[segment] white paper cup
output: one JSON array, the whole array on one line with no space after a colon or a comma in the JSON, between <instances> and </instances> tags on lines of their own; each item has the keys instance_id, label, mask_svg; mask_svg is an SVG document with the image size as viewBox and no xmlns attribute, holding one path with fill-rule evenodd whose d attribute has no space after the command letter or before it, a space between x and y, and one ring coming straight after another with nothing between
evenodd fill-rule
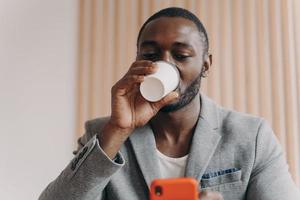
<instances>
[{"instance_id":1,"label":"white paper cup","mask_svg":"<svg viewBox=\"0 0 300 200\"><path fill-rule=\"evenodd\" d=\"M158 70L153 74L146 76L144 81L141 83L140 87L140 91L143 97L147 100L151 102L155 102L160 100L168 94L173 91L178 87L180 76L179 78L179 73L175 65L172 64L164 61L157 61L156 63L158 67Z\"/></svg>"}]
</instances>

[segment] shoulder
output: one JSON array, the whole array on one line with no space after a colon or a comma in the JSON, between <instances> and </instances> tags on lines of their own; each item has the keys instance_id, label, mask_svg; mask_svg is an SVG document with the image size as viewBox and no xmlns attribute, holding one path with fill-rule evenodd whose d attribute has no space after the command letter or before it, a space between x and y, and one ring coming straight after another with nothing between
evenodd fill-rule
<instances>
[{"instance_id":1,"label":"shoulder","mask_svg":"<svg viewBox=\"0 0 300 200\"><path fill-rule=\"evenodd\" d=\"M271 127L266 120L260 117L249 114L239 112L222 108L220 108L221 114L220 126L218 131L221 136L222 148L228 149L230 152L234 152L236 162L240 162L240 160L247 161L248 163L251 159L253 161L250 163L258 163L262 164L266 162L271 155L279 155L281 151L280 145Z\"/></svg>"},{"instance_id":2,"label":"shoulder","mask_svg":"<svg viewBox=\"0 0 300 200\"><path fill-rule=\"evenodd\" d=\"M201 107L202 111L201 116L210 124L212 128L221 130L227 132L237 131L241 131L242 130L247 132L257 130L261 123L264 121L263 118L249 114L240 112L230 109L223 107L204 95L201 96L202 103Z\"/></svg>"},{"instance_id":3,"label":"shoulder","mask_svg":"<svg viewBox=\"0 0 300 200\"><path fill-rule=\"evenodd\" d=\"M253 115L232 110L220 107L219 109L221 113L221 119L220 121L222 126L230 127L233 128L237 129L241 129L245 131L252 130L257 130L261 124L265 122L265 120L261 117Z\"/></svg>"},{"instance_id":4,"label":"shoulder","mask_svg":"<svg viewBox=\"0 0 300 200\"><path fill-rule=\"evenodd\" d=\"M232 139L241 144L249 143L255 143L259 134L264 128L264 127L268 127L269 133L268 135L272 134L272 130L266 121L266 120L261 117L228 109L220 107L219 109L220 113L219 128L221 135L226 138L230 137Z\"/></svg>"}]
</instances>

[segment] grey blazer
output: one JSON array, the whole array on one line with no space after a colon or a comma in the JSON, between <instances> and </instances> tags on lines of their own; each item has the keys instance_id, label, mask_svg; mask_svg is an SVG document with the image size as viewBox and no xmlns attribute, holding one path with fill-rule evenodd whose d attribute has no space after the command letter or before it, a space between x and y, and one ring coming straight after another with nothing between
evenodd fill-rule
<instances>
[{"instance_id":1,"label":"grey blazer","mask_svg":"<svg viewBox=\"0 0 300 200\"><path fill-rule=\"evenodd\" d=\"M219 191L223 196L225 200L295 200L300 199L299 191L293 182L289 173L287 164L281 148L271 129L263 119L225 109L217 105L205 96L201 94L201 113L195 131L186 167L185 176L195 178L199 183L199 190ZM109 159L99 145L95 136L101 129L107 119L100 118L86 122L86 133L78 141L78 149L74 158L56 179L48 185L39 198L41 200L121 200L139 200L148 199L150 182L154 179L161 177L158 165L158 161L155 149L155 141L153 133L149 125L136 129L122 147L114 160Z\"/></svg>"}]
</instances>

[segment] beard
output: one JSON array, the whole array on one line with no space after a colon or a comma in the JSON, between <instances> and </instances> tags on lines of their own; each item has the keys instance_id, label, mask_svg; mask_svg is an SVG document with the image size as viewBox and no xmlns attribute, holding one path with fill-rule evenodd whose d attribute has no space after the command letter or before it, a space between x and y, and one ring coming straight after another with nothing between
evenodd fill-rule
<instances>
[{"instance_id":1,"label":"beard","mask_svg":"<svg viewBox=\"0 0 300 200\"><path fill-rule=\"evenodd\" d=\"M167 105L160 109L160 111L167 113L169 112L173 112L179 110L189 104L197 95L199 93L201 82L202 73L200 73L187 88L184 92L183 95L180 86L178 89L179 94L181 94L178 101L174 103Z\"/></svg>"}]
</instances>

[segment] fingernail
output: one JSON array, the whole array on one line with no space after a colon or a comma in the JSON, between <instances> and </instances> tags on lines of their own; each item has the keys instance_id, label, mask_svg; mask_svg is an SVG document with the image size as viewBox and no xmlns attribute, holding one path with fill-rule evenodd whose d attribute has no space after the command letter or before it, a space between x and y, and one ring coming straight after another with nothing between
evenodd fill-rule
<instances>
[{"instance_id":1,"label":"fingernail","mask_svg":"<svg viewBox=\"0 0 300 200\"><path fill-rule=\"evenodd\" d=\"M153 65L153 68L155 71L158 70L158 66L156 65L157 64Z\"/></svg>"}]
</instances>

